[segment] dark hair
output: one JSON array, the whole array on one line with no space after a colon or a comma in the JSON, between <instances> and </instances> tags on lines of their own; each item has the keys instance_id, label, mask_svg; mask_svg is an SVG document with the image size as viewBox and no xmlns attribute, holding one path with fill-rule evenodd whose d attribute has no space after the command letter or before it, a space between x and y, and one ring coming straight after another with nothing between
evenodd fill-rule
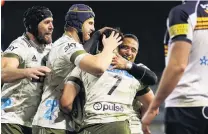
<instances>
[{"instance_id":1,"label":"dark hair","mask_svg":"<svg viewBox=\"0 0 208 134\"><path fill-rule=\"evenodd\" d=\"M139 45L139 41L137 37L133 34L125 34L123 38L131 38L138 42Z\"/></svg>"},{"instance_id":2,"label":"dark hair","mask_svg":"<svg viewBox=\"0 0 208 134\"><path fill-rule=\"evenodd\" d=\"M123 37L123 39L127 38L131 38L135 40L138 44L138 49L139 47L139 41L137 37L133 34L125 34ZM123 48L124 44L122 44L118 46L118 50L121 50L119 49Z\"/></svg>"},{"instance_id":3,"label":"dark hair","mask_svg":"<svg viewBox=\"0 0 208 134\"><path fill-rule=\"evenodd\" d=\"M103 35L107 36L105 37L108 38L110 36L113 31L115 31L115 33L119 33L119 36L123 37L121 39L122 41L124 37L122 31L121 33L120 28L116 28L114 29L106 29L102 34L99 39L99 43L98 48L99 51L102 51L104 46L103 45L102 43Z\"/></svg>"}]
</instances>

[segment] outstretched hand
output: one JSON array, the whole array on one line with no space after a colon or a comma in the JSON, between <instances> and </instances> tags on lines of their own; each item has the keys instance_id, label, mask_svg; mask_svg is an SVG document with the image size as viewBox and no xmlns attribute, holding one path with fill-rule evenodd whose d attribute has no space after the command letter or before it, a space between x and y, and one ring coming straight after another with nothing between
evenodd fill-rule
<instances>
[{"instance_id":1,"label":"outstretched hand","mask_svg":"<svg viewBox=\"0 0 208 134\"><path fill-rule=\"evenodd\" d=\"M128 62L128 60L127 60L117 53L116 53L115 57L113 57L111 65L113 65L110 69L110 70L113 69L121 69L125 70L126 69L126 65Z\"/></svg>"}]
</instances>

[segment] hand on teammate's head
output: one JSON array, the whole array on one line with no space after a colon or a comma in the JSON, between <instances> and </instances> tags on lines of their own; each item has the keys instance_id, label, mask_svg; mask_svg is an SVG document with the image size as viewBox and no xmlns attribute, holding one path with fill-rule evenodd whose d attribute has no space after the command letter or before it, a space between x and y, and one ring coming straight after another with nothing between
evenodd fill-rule
<instances>
[{"instance_id":1,"label":"hand on teammate's head","mask_svg":"<svg viewBox=\"0 0 208 134\"><path fill-rule=\"evenodd\" d=\"M122 45L122 40L121 42L122 37L118 35L120 34L118 33L117 33L114 31L113 30L109 37L105 37L107 36L104 34L103 35L102 41L104 48L106 48L110 50L111 51L112 51L117 48L121 43Z\"/></svg>"},{"instance_id":2,"label":"hand on teammate's head","mask_svg":"<svg viewBox=\"0 0 208 134\"><path fill-rule=\"evenodd\" d=\"M102 51L104 46L106 45L106 46L108 45L109 47L113 48L113 50L117 48L117 46L121 44L122 42L121 40L123 39L123 35L119 30L108 27L105 27L102 29L102 31L103 29L102 34L99 40L99 45L98 47L99 51ZM103 42L103 39L112 40L114 38L116 40L118 41L116 42L120 43L115 46L109 42L109 46L107 43L107 45L105 43L106 41ZM113 46L110 46L111 45Z\"/></svg>"}]
</instances>

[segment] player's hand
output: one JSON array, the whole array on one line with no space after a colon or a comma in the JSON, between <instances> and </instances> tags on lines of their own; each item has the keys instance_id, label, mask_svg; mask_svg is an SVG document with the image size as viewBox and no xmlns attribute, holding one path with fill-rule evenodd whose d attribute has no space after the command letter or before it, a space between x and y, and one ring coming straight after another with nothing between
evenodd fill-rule
<instances>
[{"instance_id":1,"label":"player's hand","mask_svg":"<svg viewBox=\"0 0 208 134\"><path fill-rule=\"evenodd\" d=\"M25 77L27 77L29 79L39 79L41 75L42 76L45 76L45 74L51 72L51 69L45 66L39 66L41 67L32 68L28 68L24 69L24 73Z\"/></svg>"},{"instance_id":2,"label":"player's hand","mask_svg":"<svg viewBox=\"0 0 208 134\"><path fill-rule=\"evenodd\" d=\"M144 133L145 134L151 134L150 128L149 127L151 123L155 117L158 113L158 109L148 109L147 111L142 118L142 129Z\"/></svg>"},{"instance_id":3,"label":"player's hand","mask_svg":"<svg viewBox=\"0 0 208 134\"><path fill-rule=\"evenodd\" d=\"M127 60L117 53L115 53L117 54L113 57L111 65L114 65L109 69L111 70L112 69L116 69L114 68L119 69L124 69L125 70L126 69L126 65L128 62L128 60Z\"/></svg>"},{"instance_id":4,"label":"player's hand","mask_svg":"<svg viewBox=\"0 0 208 134\"><path fill-rule=\"evenodd\" d=\"M119 36L119 33L115 33L115 31L112 31L111 35L110 35L107 39L105 35L103 35L102 44L103 42L104 48L106 48L111 51L112 51L118 47L116 46L118 46L122 43L121 38L123 37Z\"/></svg>"},{"instance_id":5,"label":"player's hand","mask_svg":"<svg viewBox=\"0 0 208 134\"><path fill-rule=\"evenodd\" d=\"M103 27L103 28L98 30L102 35L103 33L106 29L114 29L110 27Z\"/></svg>"}]
</instances>

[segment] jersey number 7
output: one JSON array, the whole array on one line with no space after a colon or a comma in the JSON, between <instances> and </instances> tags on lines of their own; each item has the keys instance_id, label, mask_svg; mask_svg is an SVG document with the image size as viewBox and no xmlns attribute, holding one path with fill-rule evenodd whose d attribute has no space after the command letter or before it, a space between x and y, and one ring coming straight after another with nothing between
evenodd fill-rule
<instances>
[{"instance_id":1,"label":"jersey number 7","mask_svg":"<svg viewBox=\"0 0 208 134\"><path fill-rule=\"evenodd\" d=\"M110 95L114 92L112 91L116 91L115 90L118 86L122 80L122 77L118 75L116 75L113 77L117 79L117 80L115 84L113 86L108 93L108 95Z\"/></svg>"}]
</instances>

